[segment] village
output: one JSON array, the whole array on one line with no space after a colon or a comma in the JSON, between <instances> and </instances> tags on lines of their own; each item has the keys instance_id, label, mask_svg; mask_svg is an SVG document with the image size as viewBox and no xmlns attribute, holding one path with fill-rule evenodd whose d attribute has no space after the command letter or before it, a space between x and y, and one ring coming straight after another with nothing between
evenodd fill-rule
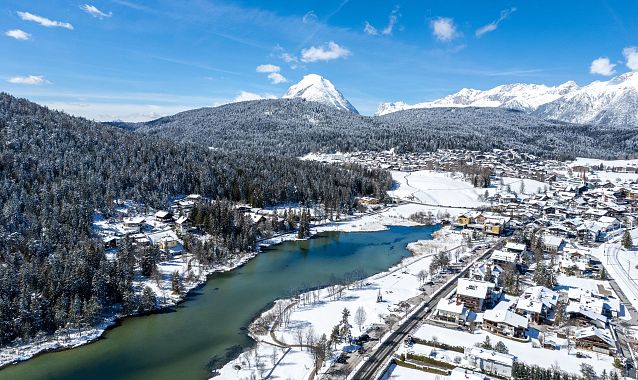
<instances>
[{"instance_id":1,"label":"village","mask_svg":"<svg viewBox=\"0 0 638 380\"><path fill-rule=\"evenodd\" d=\"M609 379L635 375L636 313L638 290L635 280L638 265L632 242L638 237L634 227L638 194L637 161L607 161L580 159L565 163L522 156L513 151L496 151L491 154L465 151L440 151L422 155L369 155L364 153L348 155L318 155L306 158L329 162L353 162L392 169L398 187L389 192L405 215L415 212L445 225L435 241L416 243L415 259L379 276L396 276L398 282L413 281L415 290L393 295L395 307L412 301L403 315L397 312L389 328L379 333L379 323L371 323L351 339L337 336L336 351L310 375L311 363L306 362L305 378L362 378L362 374L384 379L443 378L460 379L527 378L556 373L563 378ZM361 301L367 315L380 312L372 303L379 289L393 288L372 277L366 281L370 286L350 291L346 298L355 300L330 306L335 300L316 307L292 307L292 318L308 322L321 331L327 315L338 323L339 308L348 307L352 315ZM418 305L432 304L417 328L413 328L394 352L382 358L375 356L396 331L417 312ZM451 182L474 182L470 172L462 173L470 162L475 173L489 173L489 186L474 189L474 200L468 201L473 191L460 185L450 189ZM278 343L294 340L294 329L280 328L275 321L271 335L282 334ZM442 250L451 259L445 267L429 267ZM431 248L433 243L449 247L455 242L464 248L448 251ZM440 296L434 288L443 289L450 280L455 284ZM248 371L233 374L245 378L253 377ZM277 378L277 369L272 368L269 377Z\"/></svg>"},{"instance_id":2,"label":"village","mask_svg":"<svg viewBox=\"0 0 638 380\"><path fill-rule=\"evenodd\" d=\"M415 256L394 269L341 290L318 290L310 299L326 299L325 303L295 300L279 301L277 307L290 309L283 324L283 315L261 315L261 331L252 331L263 351L271 346L283 348L272 368L261 368L261 372L275 379L284 364L302 366L296 373L325 379L355 377L389 333L417 310L420 303L433 300L438 288L453 282L449 292L440 295L419 324L375 373L375 377L394 378L512 378L538 368L603 379L634 374L635 323L638 292L634 272L638 270L632 241L637 238L634 223L638 201L636 162L615 163L580 160L569 163L546 161L509 151L482 153L466 151L440 151L421 155L376 154L328 155L311 158L331 162L352 162L390 169L398 185L389 192L390 199L361 198L361 214L336 220L313 208L311 213L311 232L371 230L390 224L440 223L444 226L434 241L415 242L411 249ZM193 221L192 209L207 200L194 194L175 200L169 210L153 210L124 202L116 208L118 215L95 219L94 227L113 254L124 239L139 247L156 247L162 254L154 281L139 277L139 288L149 286L158 297L158 305L176 304L182 295L172 290L175 272L183 283L181 294L205 280L211 269L202 267L185 247L194 236L203 241L208 238ZM330 334L330 327L319 321L326 312L338 319L341 309L357 305L351 299L369 299L364 308L368 316L380 315L373 324L371 317L347 337L335 336L335 349L320 366L312 362L294 336L299 335L290 319L310 322L315 332ZM266 233L262 243L269 244L296 238L296 233L277 229L287 218L275 210L236 205L237 211ZM240 355L224 378L256 378L246 355ZM439 255L447 257L444 264L431 266ZM392 277L401 286L386 284ZM380 298L391 306L378 305Z\"/></svg>"}]
</instances>

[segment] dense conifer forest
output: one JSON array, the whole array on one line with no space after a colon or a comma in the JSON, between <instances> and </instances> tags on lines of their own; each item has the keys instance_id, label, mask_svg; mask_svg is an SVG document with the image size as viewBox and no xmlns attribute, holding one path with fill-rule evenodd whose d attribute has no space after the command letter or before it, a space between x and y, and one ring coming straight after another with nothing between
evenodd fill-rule
<instances>
[{"instance_id":1,"label":"dense conifer forest","mask_svg":"<svg viewBox=\"0 0 638 380\"><path fill-rule=\"evenodd\" d=\"M575 157L620 158L635 157L638 153L638 129L595 125L581 125L541 119L519 111L497 108L439 108L407 110L376 117L368 117L336 109L323 104L295 99L276 99L235 103L213 108L195 109L145 123L131 124L117 123L122 127L148 135L165 137L179 141L197 143L221 149L299 156L312 152L327 152L378 151L394 149L399 152L425 152L440 149L465 149L485 151L495 149L514 149L546 158L566 159Z\"/></svg>"},{"instance_id":2,"label":"dense conifer forest","mask_svg":"<svg viewBox=\"0 0 638 380\"><path fill-rule=\"evenodd\" d=\"M147 308L148 298L138 299L132 288L133 269L143 266L149 274L148 264L156 255L135 250L126 238L114 261L106 260L102 242L96 239L92 230L92 219L96 210L111 214L116 199L134 200L159 209L167 209L170 199L195 192L222 202L206 216L216 244L207 247L207 253L197 246L199 257L210 259L213 251L216 255L232 255L254 249L256 230L233 212L234 202L247 202L257 207L291 203L310 204L319 202L342 213L351 212L356 195L382 196L391 183L389 173L356 166L338 167L252 151L249 147L229 152L147 136L54 111L6 94L0 94L0 346L18 339L52 333L63 327L96 324L101 318L102 312L116 305L128 313Z\"/></svg>"}]
</instances>

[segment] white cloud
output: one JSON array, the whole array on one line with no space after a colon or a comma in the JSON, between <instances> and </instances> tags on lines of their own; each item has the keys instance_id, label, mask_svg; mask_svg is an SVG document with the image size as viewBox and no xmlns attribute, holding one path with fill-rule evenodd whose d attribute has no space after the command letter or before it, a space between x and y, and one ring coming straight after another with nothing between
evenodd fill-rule
<instances>
[{"instance_id":1,"label":"white cloud","mask_svg":"<svg viewBox=\"0 0 638 380\"><path fill-rule=\"evenodd\" d=\"M278 84L287 82L287 79L283 75L279 73L280 71L280 67L276 65L270 64L264 64L257 66L256 71L260 73L269 73L268 77L273 84Z\"/></svg>"},{"instance_id":2,"label":"white cloud","mask_svg":"<svg viewBox=\"0 0 638 380\"><path fill-rule=\"evenodd\" d=\"M509 18L511 14L518 10L515 8L508 8L510 9L505 9L500 12L500 17L496 20L492 22L477 29L475 33L476 36L479 37L483 36L485 34L496 30L501 22Z\"/></svg>"},{"instance_id":3,"label":"white cloud","mask_svg":"<svg viewBox=\"0 0 638 380\"><path fill-rule=\"evenodd\" d=\"M615 72L614 67L617 65L610 62L609 58L605 57L600 57L594 60L593 60L590 66L590 73L595 74L606 76L612 76Z\"/></svg>"},{"instance_id":4,"label":"white cloud","mask_svg":"<svg viewBox=\"0 0 638 380\"><path fill-rule=\"evenodd\" d=\"M301 50L301 61L306 62L327 61L341 58L345 58L351 55L351 53L348 49L343 47L332 41L325 46L313 46L309 48Z\"/></svg>"},{"instance_id":5,"label":"white cloud","mask_svg":"<svg viewBox=\"0 0 638 380\"><path fill-rule=\"evenodd\" d=\"M430 27L432 28L432 32L435 38L441 41L447 42L452 40L458 36L458 33L455 25L453 19L449 18L440 17L435 19L430 22Z\"/></svg>"},{"instance_id":6,"label":"white cloud","mask_svg":"<svg viewBox=\"0 0 638 380\"><path fill-rule=\"evenodd\" d=\"M316 14L311 10L304 15L302 19L302 22L307 24L308 23L313 23L318 21L318 18Z\"/></svg>"},{"instance_id":7,"label":"white cloud","mask_svg":"<svg viewBox=\"0 0 638 380\"><path fill-rule=\"evenodd\" d=\"M92 5L86 4L80 6L80 10L81 9L87 13L95 18L99 18L99 19L111 17L112 16L112 12L106 13L100 10L96 7Z\"/></svg>"},{"instance_id":8,"label":"white cloud","mask_svg":"<svg viewBox=\"0 0 638 380\"><path fill-rule=\"evenodd\" d=\"M51 83L42 76L29 75L27 76L18 76L12 77L7 80L10 83L17 84L34 85L38 85Z\"/></svg>"},{"instance_id":9,"label":"white cloud","mask_svg":"<svg viewBox=\"0 0 638 380\"><path fill-rule=\"evenodd\" d=\"M271 81L272 84L277 84L286 83L287 81L287 79L281 74L277 72L273 72L269 74L268 77Z\"/></svg>"},{"instance_id":10,"label":"white cloud","mask_svg":"<svg viewBox=\"0 0 638 380\"><path fill-rule=\"evenodd\" d=\"M280 67L276 65L270 64L263 64L258 66L257 65L256 71L262 73L275 73L280 71Z\"/></svg>"},{"instance_id":11,"label":"white cloud","mask_svg":"<svg viewBox=\"0 0 638 380\"><path fill-rule=\"evenodd\" d=\"M364 32L369 35L378 35L378 30L367 21L365 21Z\"/></svg>"},{"instance_id":12,"label":"white cloud","mask_svg":"<svg viewBox=\"0 0 638 380\"><path fill-rule=\"evenodd\" d=\"M282 53L280 57L284 62L289 63L294 63L298 62L298 58L288 53Z\"/></svg>"},{"instance_id":13,"label":"white cloud","mask_svg":"<svg viewBox=\"0 0 638 380\"><path fill-rule=\"evenodd\" d=\"M387 26L382 30L382 34L385 35L391 35L394 27L396 24L398 20L399 13L398 12L398 7L394 7L396 8L390 13L389 18Z\"/></svg>"},{"instance_id":14,"label":"white cloud","mask_svg":"<svg viewBox=\"0 0 638 380\"><path fill-rule=\"evenodd\" d=\"M400 15L398 12L399 8L395 7L390 14L388 18L388 23L379 33L379 30L367 21L365 21L364 28L364 33L371 35L380 35L378 34L387 35L391 35Z\"/></svg>"},{"instance_id":15,"label":"white cloud","mask_svg":"<svg viewBox=\"0 0 638 380\"><path fill-rule=\"evenodd\" d=\"M638 48L634 47L627 47L623 49L623 55L626 59L626 66L633 71L638 71Z\"/></svg>"},{"instance_id":16,"label":"white cloud","mask_svg":"<svg viewBox=\"0 0 638 380\"><path fill-rule=\"evenodd\" d=\"M28 12L24 12L18 11L18 14L22 20L35 22L45 27L58 27L73 30L73 26L67 22L54 21L44 17L32 14Z\"/></svg>"},{"instance_id":17,"label":"white cloud","mask_svg":"<svg viewBox=\"0 0 638 380\"><path fill-rule=\"evenodd\" d=\"M31 36L32 35L19 29L15 29L13 30L9 30L5 32L6 36L14 38L18 40L29 40Z\"/></svg>"},{"instance_id":18,"label":"white cloud","mask_svg":"<svg viewBox=\"0 0 638 380\"><path fill-rule=\"evenodd\" d=\"M195 108L191 105L167 105L145 104L118 103L82 102L68 102L59 101L55 102L43 102L47 107L65 112L75 116L79 116L98 121L115 121L142 122L151 120L189 110Z\"/></svg>"},{"instance_id":19,"label":"white cloud","mask_svg":"<svg viewBox=\"0 0 638 380\"><path fill-rule=\"evenodd\" d=\"M277 97L271 94L266 94L262 95L255 93L245 91L241 91L232 101L233 102L251 101L255 100L270 99L274 99Z\"/></svg>"}]
</instances>

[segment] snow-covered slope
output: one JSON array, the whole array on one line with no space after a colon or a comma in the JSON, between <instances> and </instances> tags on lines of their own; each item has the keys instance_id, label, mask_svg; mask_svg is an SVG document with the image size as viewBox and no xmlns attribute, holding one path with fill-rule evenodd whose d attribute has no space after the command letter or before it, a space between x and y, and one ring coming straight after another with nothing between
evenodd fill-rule
<instances>
[{"instance_id":1,"label":"snow-covered slope","mask_svg":"<svg viewBox=\"0 0 638 380\"><path fill-rule=\"evenodd\" d=\"M420 108L447 107L499 107L515 109L525 111L533 111L541 105L555 100L566 94L570 93L578 89L577 84L571 81L558 86L548 86L540 84L524 84L520 83L503 85L484 91L473 89L464 88L458 92L437 100L411 105L402 102L390 103L385 103L380 106L377 114L380 115L405 109Z\"/></svg>"},{"instance_id":2,"label":"snow-covered slope","mask_svg":"<svg viewBox=\"0 0 638 380\"><path fill-rule=\"evenodd\" d=\"M377 115L381 115L408 109L421 108L448 107L498 107L515 109L527 112L544 118L576 123L591 123L615 126L638 126L638 72L629 72L607 81L596 81L582 87L571 81L565 83L558 86L548 86L540 84L513 84L503 85L484 91L473 89L463 89L458 92L433 101L410 105L402 102L384 103L379 106Z\"/></svg>"},{"instance_id":3,"label":"snow-covered slope","mask_svg":"<svg viewBox=\"0 0 638 380\"><path fill-rule=\"evenodd\" d=\"M596 81L590 84L548 103L542 105L532 113L540 117L561 120L576 123L589 123L619 126L638 126L638 72L629 72L607 81Z\"/></svg>"},{"instance_id":4,"label":"snow-covered slope","mask_svg":"<svg viewBox=\"0 0 638 380\"><path fill-rule=\"evenodd\" d=\"M301 98L309 101L313 101L332 106L338 109L358 113L354 107L330 81L317 74L310 74L303 77L301 81L296 84L291 86L283 96L283 98Z\"/></svg>"}]
</instances>

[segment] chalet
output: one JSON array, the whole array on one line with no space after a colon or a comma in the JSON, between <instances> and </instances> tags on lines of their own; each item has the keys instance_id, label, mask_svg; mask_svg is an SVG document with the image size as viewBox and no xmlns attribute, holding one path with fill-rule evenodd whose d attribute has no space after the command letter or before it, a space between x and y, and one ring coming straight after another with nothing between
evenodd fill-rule
<instances>
[{"instance_id":1,"label":"chalet","mask_svg":"<svg viewBox=\"0 0 638 380\"><path fill-rule=\"evenodd\" d=\"M553 235L544 235L542 238L542 245L543 249L551 253L556 253L562 250L566 241L562 237Z\"/></svg>"},{"instance_id":2,"label":"chalet","mask_svg":"<svg viewBox=\"0 0 638 380\"><path fill-rule=\"evenodd\" d=\"M520 254L516 252L496 250L494 250L490 258L493 264L503 266L507 265L511 265L516 266L520 264Z\"/></svg>"},{"instance_id":3,"label":"chalet","mask_svg":"<svg viewBox=\"0 0 638 380\"><path fill-rule=\"evenodd\" d=\"M458 224L462 226L467 226L467 225L472 223L472 218L470 214L462 214L457 217L457 224Z\"/></svg>"},{"instance_id":4,"label":"chalet","mask_svg":"<svg viewBox=\"0 0 638 380\"><path fill-rule=\"evenodd\" d=\"M439 320L447 322L461 325L465 324L468 316L468 310L464 305L453 298L451 299L443 298L438 302L436 312L435 318Z\"/></svg>"},{"instance_id":5,"label":"chalet","mask_svg":"<svg viewBox=\"0 0 638 380\"><path fill-rule=\"evenodd\" d=\"M513 355L502 353L477 347L466 347L464 351L464 355L470 365L471 366L478 369L484 373L489 375L493 375L506 378L511 378L512 374L512 370L516 357Z\"/></svg>"},{"instance_id":6,"label":"chalet","mask_svg":"<svg viewBox=\"0 0 638 380\"><path fill-rule=\"evenodd\" d=\"M144 217L128 217L123 219L123 229L125 233L129 234L133 234L141 232L145 219Z\"/></svg>"},{"instance_id":7,"label":"chalet","mask_svg":"<svg viewBox=\"0 0 638 380\"><path fill-rule=\"evenodd\" d=\"M457 302L465 305L469 309L476 312L479 312L493 305L495 283L485 281L480 281L464 278L460 278L457 283L456 298Z\"/></svg>"},{"instance_id":8,"label":"chalet","mask_svg":"<svg viewBox=\"0 0 638 380\"><path fill-rule=\"evenodd\" d=\"M589 327L594 326L603 329L607 327L608 321L607 317L592 310L583 307L578 303L574 303L570 302L567 306L565 310L570 319L575 325L585 327Z\"/></svg>"},{"instance_id":9,"label":"chalet","mask_svg":"<svg viewBox=\"0 0 638 380\"><path fill-rule=\"evenodd\" d=\"M526 250L526 245L521 243L509 242L508 241L504 247L503 246L503 251L510 252L515 252L519 254L523 254Z\"/></svg>"},{"instance_id":10,"label":"chalet","mask_svg":"<svg viewBox=\"0 0 638 380\"><path fill-rule=\"evenodd\" d=\"M170 212L162 210L161 210L157 212L156 212L154 216L155 220L159 222L166 223L172 223L173 221L173 214Z\"/></svg>"},{"instance_id":11,"label":"chalet","mask_svg":"<svg viewBox=\"0 0 638 380\"><path fill-rule=\"evenodd\" d=\"M484 329L503 336L518 339L527 340L528 319L527 318L509 310L498 310L493 309L484 311L482 327Z\"/></svg>"},{"instance_id":12,"label":"chalet","mask_svg":"<svg viewBox=\"0 0 638 380\"><path fill-rule=\"evenodd\" d=\"M577 347L592 350L592 351L611 355L616 352L616 344L611 335L606 332L608 331L595 327L587 327L576 331L574 335L574 340Z\"/></svg>"},{"instance_id":13,"label":"chalet","mask_svg":"<svg viewBox=\"0 0 638 380\"><path fill-rule=\"evenodd\" d=\"M603 216L598 219L598 221L602 226L603 227L605 232L610 232L621 228L621 224L619 220L617 218L609 216Z\"/></svg>"},{"instance_id":14,"label":"chalet","mask_svg":"<svg viewBox=\"0 0 638 380\"><path fill-rule=\"evenodd\" d=\"M159 240L158 244L160 249L166 251L170 250L170 249L175 247L179 244L178 240L169 236L164 236Z\"/></svg>"},{"instance_id":15,"label":"chalet","mask_svg":"<svg viewBox=\"0 0 638 380\"><path fill-rule=\"evenodd\" d=\"M186 216L182 216L177 219L175 223L177 230L181 233L185 233L189 231L192 227L192 222Z\"/></svg>"},{"instance_id":16,"label":"chalet","mask_svg":"<svg viewBox=\"0 0 638 380\"><path fill-rule=\"evenodd\" d=\"M151 241L147 235L143 233L138 233L130 235L129 236L129 237L134 245L140 247L147 246L151 245Z\"/></svg>"},{"instance_id":17,"label":"chalet","mask_svg":"<svg viewBox=\"0 0 638 380\"><path fill-rule=\"evenodd\" d=\"M491 217L485 219L483 231L487 234L490 235L500 236L508 227L510 218L506 217Z\"/></svg>"},{"instance_id":18,"label":"chalet","mask_svg":"<svg viewBox=\"0 0 638 380\"><path fill-rule=\"evenodd\" d=\"M526 289L520 297L516 305L516 312L527 317L531 320L538 324L545 323L550 321L552 311L558 302L559 294L543 286L534 286Z\"/></svg>"}]
</instances>

